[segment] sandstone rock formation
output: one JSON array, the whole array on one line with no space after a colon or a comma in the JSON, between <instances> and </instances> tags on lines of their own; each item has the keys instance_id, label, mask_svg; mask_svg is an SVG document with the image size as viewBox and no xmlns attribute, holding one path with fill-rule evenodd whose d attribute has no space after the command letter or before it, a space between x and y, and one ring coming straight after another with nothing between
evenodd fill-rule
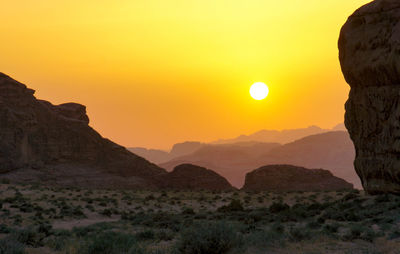
<instances>
[{"instance_id":1,"label":"sandstone rock formation","mask_svg":"<svg viewBox=\"0 0 400 254\"><path fill-rule=\"evenodd\" d=\"M262 167L251 172L246 175L245 184L242 190L251 191L332 191L348 189L352 189L353 185L340 178L333 176L329 171L321 169L310 169L288 165L271 165Z\"/></svg>"},{"instance_id":2,"label":"sandstone rock formation","mask_svg":"<svg viewBox=\"0 0 400 254\"><path fill-rule=\"evenodd\" d=\"M356 151L355 168L357 173L360 177L364 188L369 194L387 193L387 192L400 194L400 0L376 0L362 7L349 17L348 21L342 28L339 41L339 56L344 76L351 89L346 106L345 124L355 145Z\"/></svg>"},{"instance_id":3,"label":"sandstone rock formation","mask_svg":"<svg viewBox=\"0 0 400 254\"><path fill-rule=\"evenodd\" d=\"M166 171L107 139L102 138L96 131L89 126L89 119L84 105L72 103L63 104L56 106L46 101L35 99L33 90L5 75L0 73L0 173L7 174L7 177L22 181L36 181L74 185L94 185L100 187L142 187L157 186L157 181L153 179L160 175L166 174Z\"/></svg>"},{"instance_id":4,"label":"sandstone rock formation","mask_svg":"<svg viewBox=\"0 0 400 254\"><path fill-rule=\"evenodd\" d=\"M233 188L226 179L213 171L208 169L190 164L183 164L173 168L175 169L163 178L163 187L169 189L194 190L229 190L233 189Z\"/></svg>"}]
</instances>

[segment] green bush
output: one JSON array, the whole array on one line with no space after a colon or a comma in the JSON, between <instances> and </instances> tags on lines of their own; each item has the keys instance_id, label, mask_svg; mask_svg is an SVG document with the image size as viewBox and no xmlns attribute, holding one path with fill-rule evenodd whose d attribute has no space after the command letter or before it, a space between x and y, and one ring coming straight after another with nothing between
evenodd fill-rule
<instances>
[{"instance_id":1,"label":"green bush","mask_svg":"<svg viewBox=\"0 0 400 254\"><path fill-rule=\"evenodd\" d=\"M286 204L281 202L275 202L269 207L269 211L272 213L278 213L283 211L288 210L290 209L289 205Z\"/></svg>"},{"instance_id":2,"label":"green bush","mask_svg":"<svg viewBox=\"0 0 400 254\"><path fill-rule=\"evenodd\" d=\"M17 241L13 239L7 238L3 239L0 239L0 254L23 254L25 253L25 249L24 245Z\"/></svg>"},{"instance_id":3,"label":"green bush","mask_svg":"<svg viewBox=\"0 0 400 254\"><path fill-rule=\"evenodd\" d=\"M244 209L242 204L240 200L235 199L231 201L230 204L220 207L217 210L217 212L234 212L243 211Z\"/></svg>"},{"instance_id":4,"label":"green bush","mask_svg":"<svg viewBox=\"0 0 400 254\"><path fill-rule=\"evenodd\" d=\"M38 247L43 245L42 242L43 237L44 239L44 235L38 232L32 227L29 227L27 228L15 231L12 234L12 238L23 244L35 247Z\"/></svg>"},{"instance_id":5,"label":"green bush","mask_svg":"<svg viewBox=\"0 0 400 254\"><path fill-rule=\"evenodd\" d=\"M79 253L86 254L109 254L132 253L142 253L134 250L138 249L137 242L134 236L127 234L110 231L106 232L95 234L90 237L81 245Z\"/></svg>"},{"instance_id":6,"label":"green bush","mask_svg":"<svg viewBox=\"0 0 400 254\"><path fill-rule=\"evenodd\" d=\"M183 231L179 240L176 245L176 249L178 253L187 254L222 254L227 253L232 250L240 248L243 244L242 239L235 231L232 227L224 222L214 222L208 223L197 224Z\"/></svg>"},{"instance_id":7,"label":"green bush","mask_svg":"<svg viewBox=\"0 0 400 254\"><path fill-rule=\"evenodd\" d=\"M146 230L141 232L140 232L135 235L135 237L139 240L151 240L155 239L155 234L153 230Z\"/></svg>"},{"instance_id":8,"label":"green bush","mask_svg":"<svg viewBox=\"0 0 400 254\"><path fill-rule=\"evenodd\" d=\"M297 227L293 227L289 229L287 233L288 239L291 241L297 242L305 240L311 239L311 235L310 231L305 228Z\"/></svg>"}]
</instances>

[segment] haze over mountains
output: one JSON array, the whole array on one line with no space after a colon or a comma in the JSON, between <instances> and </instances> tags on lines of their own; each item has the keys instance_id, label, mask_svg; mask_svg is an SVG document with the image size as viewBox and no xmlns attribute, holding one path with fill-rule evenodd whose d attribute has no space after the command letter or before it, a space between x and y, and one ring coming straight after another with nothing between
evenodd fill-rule
<instances>
[{"instance_id":1,"label":"haze over mountains","mask_svg":"<svg viewBox=\"0 0 400 254\"><path fill-rule=\"evenodd\" d=\"M151 149L140 147L127 148L134 153L145 158L154 163L163 163L180 156L187 155L197 150L202 147L212 144L218 145L221 144L233 144L250 145L254 143L274 143L285 144L310 135L323 133L331 131L347 131L343 123L341 123L330 129L323 129L317 126L312 126L305 128L282 130L283 131L273 130L262 130L249 135L241 135L235 138L229 139L222 139L208 143L204 143L193 141L189 141L175 144L170 151L155 149Z\"/></svg>"},{"instance_id":2,"label":"haze over mountains","mask_svg":"<svg viewBox=\"0 0 400 254\"><path fill-rule=\"evenodd\" d=\"M354 147L347 132L343 131L344 125L340 124L329 130L325 130L315 126L312 126L308 128L282 131L261 131L251 135L247 136L248 141L238 142L240 140L244 140L243 136L230 140L234 143L217 143L208 144L196 142L192 142L177 144L173 147L181 147L180 152L181 156L175 156L177 150L172 148L171 152L162 151L164 155L163 159L170 158L165 163L158 157L152 157L148 150L143 153L136 152L138 148L130 150L170 171L178 165L188 163L212 169L223 176L227 178L232 185L238 188L243 186L246 173L262 166L274 164L289 164L309 168L320 168L329 170L336 176L342 178L351 183L357 188L361 188L361 183L354 169L353 162L355 155ZM261 138L262 141L269 140L266 138L270 135L272 140L278 140L272 133L279 133L279 140L290 140L296 137L300 136L301 138L285 144L269 142L261 142L256 138ZM282 133L287 133L291 138L284 137ZM184 148L188 148L185 155ZM310 133L312 135L301 136Z\"/></svg>"}]
</instances>

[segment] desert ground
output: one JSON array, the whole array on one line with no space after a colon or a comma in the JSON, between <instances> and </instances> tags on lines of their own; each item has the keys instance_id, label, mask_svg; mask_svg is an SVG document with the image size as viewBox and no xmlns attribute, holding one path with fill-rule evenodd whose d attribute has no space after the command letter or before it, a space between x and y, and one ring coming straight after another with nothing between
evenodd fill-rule
<instances>
[{"instance_id":1,"label":"desert ground","mask_svg":"<svg viewBox=\"0 0 400 254\"><path fill-rule=\"evenodd\" d=\"M10 184L7 179L2 179L0 186L0 253L70 253L110 254L123 253L149 253L153 254L176 253L210 254L217 253L384 253L400 253L400 197L391 195L369 196L360 191L316 192L286 192L288 193L229 191L222 192L202 191L152 191L130 190L106 190L48 187L36 184L30 185Z\"/></svg>"}]
</instances>

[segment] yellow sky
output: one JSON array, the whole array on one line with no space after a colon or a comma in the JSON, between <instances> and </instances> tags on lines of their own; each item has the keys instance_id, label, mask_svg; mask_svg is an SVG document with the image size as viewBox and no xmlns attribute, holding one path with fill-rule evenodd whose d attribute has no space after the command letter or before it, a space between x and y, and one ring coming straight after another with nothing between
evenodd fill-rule
<instances>
[{"instance_id":1,"label":"yellow sky","mask_svg":"<svg viewBox=\"0 0 400 254\"><path fill-rule=\"evenodd\" d=\"M2 2L0 10L0 30L2 34L0 42L0 71L12 76L37 91L37 97L48 100L56 104L73 101L86 105L92 126L104 136L122 145L167 148L174 143L187 140L208 141L250 133L263 129L279 129L305 127L313 124L329 128L343 121L344 105L349 89L341 74L338 59L337 40L341 26L355 9L370 1L361 0L184 0L14 0ZM256 81L266 82L270 90L268 98L262 101L253 100L249 94L249 86Z\"/></svg>"}]
</instances>

